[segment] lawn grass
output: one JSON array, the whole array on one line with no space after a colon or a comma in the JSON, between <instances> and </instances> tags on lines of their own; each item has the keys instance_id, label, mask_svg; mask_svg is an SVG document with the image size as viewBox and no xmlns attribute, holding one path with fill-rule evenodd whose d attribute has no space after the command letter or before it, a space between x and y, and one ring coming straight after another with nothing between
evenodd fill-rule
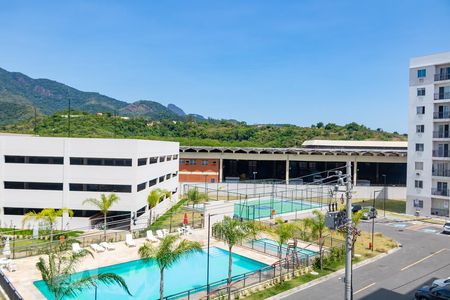
<instances>
[{"instance_id":1,"label":"lawn grass","mask_svg":"<svg viewBox=\"0 0 450 300\"><path fill-rule=\"evenodd\" d=\"M407 212L406 211L406 201L398 200L386 199L385 204L385 208L386 212L403 213ZM373 203L373 200L368 200L354 199L352 203L354 204L358 204L362 206L371 207ZM381 198L381 200L376 200L375 202L375 206L378 211L379 216L382 214L384 202Z\"/></svg>"},{"instance_id":2,"label":"lawn grass","mask_svg":"<svg viewBox=\"0 0 450 300\"><path fill-rule=\"evenodd\" d=\"M149 229L153 230L165 228L174 230L175 228L183 226L184 216L186 213L188 217L189 224L195 226L201 224L203 218L202 214L197 211L194 211L194 217L192 216L193 211L189 209L183 208L184 205L188 204L188 199L182 199L176 204L166 212L157 219L149 228Z\"/></svg>"}]
</instances>

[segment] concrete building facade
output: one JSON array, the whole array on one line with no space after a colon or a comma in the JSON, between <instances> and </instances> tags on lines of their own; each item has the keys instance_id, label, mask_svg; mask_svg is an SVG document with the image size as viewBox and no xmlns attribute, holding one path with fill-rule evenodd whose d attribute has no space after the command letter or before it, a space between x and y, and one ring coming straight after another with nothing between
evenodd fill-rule
<instances>
[{"instance_id":1,"label":"concrete building facade","mask_svg":"<svg viewBox=\"0 0 450 300\"><path fill-rule=\"evenodd\" d=\"M450 135L450 52L414 58L410 60L409 77L409 116L408 141L407 213L429 216L430 215L449 216L450 152L449 153Z\"/></svg>"},{"instance_id":2,"label":"concrete building facade","mask_svg":"<svg viewBox=\"0 0 450 300\"><path fill-rule=\"evenodd\" d=\"M171 199L161 202L155 209L155 215L161 213L178 199L178 191L179 143L168 142L122 139L61 138L25 136L0 136L0 205L2 209L0 217L2 226L22 226L21 221L25 213L29 211L38 212L44 208L71 208L75 216L70 219L64 218L62 226L66 228L88 227L93 225L93 219L99 217L98 209L82 202L88 198L100 198L101 194L115 193L121 199L111 208L110 217L115 216L119 219L144 218L148 212L146 200L150 190L156 188L166 189L172 193ZM133 221L128 222L133 226Z\"/></svg>"}]
</instances>

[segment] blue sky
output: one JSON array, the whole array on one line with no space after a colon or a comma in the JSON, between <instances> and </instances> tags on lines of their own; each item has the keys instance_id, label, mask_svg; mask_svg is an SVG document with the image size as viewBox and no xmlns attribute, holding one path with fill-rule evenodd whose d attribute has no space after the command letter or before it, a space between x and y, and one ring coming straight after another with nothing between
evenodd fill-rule
<instances>
[{"instance_id":1,"label":"blue sky","mask_svg":"<svg viewBox=\"0 0 450 300\"><path fill-rule=\"evenodd\" d=\"M0 67L13 71L19 71L35 78L50 78L85 91L95 91L128 102L143 99L176 104L186 111L216 118L232 118L253 123L289 123L308 126L319 121L343 124L353 121L375 128L403 132L407 130L408 65L410 57L446 51L450 51L450 2L446 0L426 0L320 1L316 0L274 1L253 0L229 1L14 1L0 0Z\"/></svg>"}]
</instances>

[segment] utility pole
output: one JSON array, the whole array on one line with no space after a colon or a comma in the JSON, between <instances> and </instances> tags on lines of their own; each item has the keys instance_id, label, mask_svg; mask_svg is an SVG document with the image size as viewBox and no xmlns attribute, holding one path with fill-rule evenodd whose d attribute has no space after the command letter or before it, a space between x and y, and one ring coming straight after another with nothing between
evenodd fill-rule
<instances>
[{"instance_id":1,"label":"utility pole","mask_svg":"<svg viewBox=\"0 0 450 300\"><path fill-rule=\"evenodd\" d=\"M352 279L352 209L351 196L352 198L351 192L352 188L351 175L351 163L347 161L346 168L346 197L347 201L346 208L347 223L346 226L346 252L345 275L345 300L353 300Z\"/></svg>"}]
</instances>

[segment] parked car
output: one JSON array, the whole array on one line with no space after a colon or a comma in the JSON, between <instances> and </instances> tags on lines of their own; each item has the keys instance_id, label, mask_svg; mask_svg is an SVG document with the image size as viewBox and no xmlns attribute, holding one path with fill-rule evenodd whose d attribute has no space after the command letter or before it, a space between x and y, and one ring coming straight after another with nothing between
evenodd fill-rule
<instances>
[{"instance_id":1,"label":"parked car","mask_svg":"<svg viewBox=\"0 0 450 300\"><path fill-rule=\"evenodd\" d=\"M424 286L416 291L415 295L415 299L418 300L450 300L450 289L448 286L444 287L436 286L435 287L431 286Z\"/></svg>"},{"instance_id":2,"label":"parked car","mask_svg":"<svg viewBox=\"0 0 450 300\"><path fill-rule=\"evenodd\" d=\"M438 286L442 287L449 286L450 286L450 277L447 278L439 279L438 279L434 281L433 281L432 285L433 287Z\"/></svg>"},{"instance_id":3,"label":"parked car","mask_svg":"<svg viewBox=\"0 0 450 300\"><path fill-rule=\"evenodd\" d=\"M370 208L363 208L362 211L363 213L361 218L365 220L367 220L372 219L377 217L377 212L376 208L372 207L368 207Z\"/></svg>"},{"instance_id":4,"label":"parked car","mask_svg":"<svg viewBox=\"0 0 450 300\"><path fill-rule=\"evenodd\" d=\"M450 222L448 222L444 224L443 227L443 233L445 233L450 234Z\"/></svg>"},{"instance_id":5,"label":"parked car","mask_svg":"<svg viewBox=\"0 0 450 300\"><path fill-rule=\"evenodd\" d=\"M361 210L362 208L362 206L358 204L352 204L352 213L355 213Z\"/></svg>"}]
</instances>

